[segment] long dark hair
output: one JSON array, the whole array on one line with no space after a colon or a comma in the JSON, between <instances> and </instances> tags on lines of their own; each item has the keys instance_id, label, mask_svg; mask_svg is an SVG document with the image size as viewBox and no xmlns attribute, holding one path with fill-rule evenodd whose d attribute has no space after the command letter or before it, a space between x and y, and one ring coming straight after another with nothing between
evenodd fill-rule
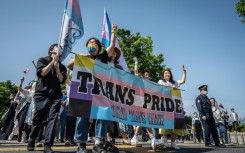
<instances>
[{"instance_id":1,"label":"long dark hair","mask_svg":"<svg viewBox=\"0 0 245 153\"><path fill-rule=\"evenodd\" d=\"M165 83L166 81L164 78L164 74L167 70L170 74L170 76L169 83L170 81L173 85L174 83L174 81L172 73L170 69L165 69L164 71L163 69L162 75L162 79Z\"/></svg>"}]
</instances>

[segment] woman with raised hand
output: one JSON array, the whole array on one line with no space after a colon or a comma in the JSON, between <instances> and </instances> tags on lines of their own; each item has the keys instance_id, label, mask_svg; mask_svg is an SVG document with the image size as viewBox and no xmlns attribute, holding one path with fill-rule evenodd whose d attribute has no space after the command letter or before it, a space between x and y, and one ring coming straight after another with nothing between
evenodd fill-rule
<instances>
[{"instance_id":1,"label":"woman with raised hand","mask_svg":"<svg viewBox=\"0 0 245 153\"><path fill-rule=\"evenodd\" d=\"M173 148L175 149L179 149L181 148L177 146L175 142L176 138L177 135L184 136L188 134L186 130L187 129L160 129L159 132L160 134L164 134L163 135L161 138L162 143L167 147ZM173 77L172 73L170 69L165 69L162 74L162 79L158 81L158 84L165 85L163 86L168 86L174 88L179 88L180 86L181 85L185 83L186 79L186 70L183 64L182 68L183 70L183 75L181 80L175 81L173 78ZM171 144L169 145L167 141L167 135L170 134L171 134Z\"/></svg>"}]
</instances>

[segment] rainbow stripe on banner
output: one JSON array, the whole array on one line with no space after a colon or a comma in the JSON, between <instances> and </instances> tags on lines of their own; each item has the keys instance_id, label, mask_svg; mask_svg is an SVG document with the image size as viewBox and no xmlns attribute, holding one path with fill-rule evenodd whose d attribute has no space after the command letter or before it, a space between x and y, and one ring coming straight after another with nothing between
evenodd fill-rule
<instances>
[{"instance_id":1,"label":"rainbow stripe on banner","mask_svg":"<svg viewBox=\"0 0 245 153\"><path fill-rule=\"evenodd\" d=\"M175 118L183 119L183 107L180 90L167 87L158 84L131 74L122 70L114 68L107 64L104 64L99 61L95 61L82 55L76 55L73 70L73 74L70 93L69 114L73 116L78 116L86 118L90 118L115 121L133 125L155 128L174 129L176 125L175 122Z\"/></svg>"}]
</instances>

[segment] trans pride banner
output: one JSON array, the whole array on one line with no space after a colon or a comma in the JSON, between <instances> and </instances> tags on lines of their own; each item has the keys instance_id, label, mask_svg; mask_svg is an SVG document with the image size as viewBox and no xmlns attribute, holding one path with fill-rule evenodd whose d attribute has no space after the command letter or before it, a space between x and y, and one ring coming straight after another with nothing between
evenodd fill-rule
<instances>
[{"instance_id":1,"label":"trans pride banner","mask_svg":"<svg viewBox=\"0 0 245 153\"><path fill-rule=\"evenodd\" d=\"M73 70L73 74L70 91L69 114L73 116L78 116L86 118L90 118L115 121L127 124L136 125L145 127L158 128L172 129L176 128L175 120L184 118L183 112L181 94L179 90L163 86L131 74L125 71L114 68L107 64L104 64L99 61L94 60L81 55L76 55Z\"/></svg>"}]
</instances>

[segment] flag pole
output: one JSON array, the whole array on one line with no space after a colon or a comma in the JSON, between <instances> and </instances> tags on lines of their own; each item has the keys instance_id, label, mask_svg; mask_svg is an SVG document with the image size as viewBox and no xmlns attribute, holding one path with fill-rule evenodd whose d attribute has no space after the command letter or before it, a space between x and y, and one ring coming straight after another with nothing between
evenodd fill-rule
<instances>
[{"instance_id":1,"label":"flag pole","mask_svg":"<svg viewBox=\"0 0 245 153\"><path fill-rule=\"evenodd\" d=\"M63 30L64 23L65 13L66 15L66 10L68 2L68 0L66 0L65 8L64 11L62 20L62 24L60 34L58 46L57 55L58 53L59 49L60 51L61 38Z\"/></svg>"},{"instance_id":2,"label":"flag pole","mask_svg":"<svg viewBox=\"0 0 245 153\"><path fill-rule=\"evenodd\" d=\"M34 61L32 61L33 64L36 69L37 69L37 67Z\"/></svg>"}]
</instances>

